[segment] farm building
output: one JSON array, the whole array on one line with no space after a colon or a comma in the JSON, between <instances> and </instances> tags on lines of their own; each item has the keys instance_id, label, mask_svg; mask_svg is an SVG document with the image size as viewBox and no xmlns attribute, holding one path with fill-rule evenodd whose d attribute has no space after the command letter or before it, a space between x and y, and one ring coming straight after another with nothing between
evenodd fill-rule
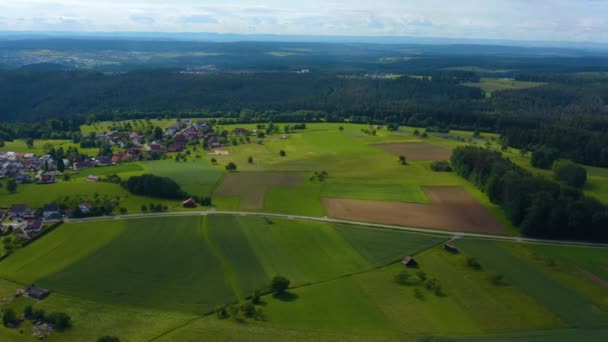
<instances>
[{"instance_id":1,"label":"farm building","mask_svg":"<svg viewBox=\"0 0 608 342\"><path fill-rule=\"evenodd\" d=\"M460 252L458 248L455 246L447 243L444 245L444 249L449 252L454 254L458 254Z\"/></svg>"},{"instance_id":2,"label":"farm building","mask_svg":"<svg viewBox=\"0 0 608 342\"><path fill-rule=\"evenodd\" d=\"M60 217L60 208L58 204L47 204L43 209L43 217L48 220L51 219L59 219Z\"/></svg>"},{"instance_id":3,"label":"farm building","mask_svg":"<svg viewBox=\"0 0 608 342\"><path fill-rule=\"evenodd\" d=\"M83 203L78 206L78 207L83 214L87 214L90 213L91 209L93 208L93 204L89 202L83 202Z\"/></svg>"},{"instance_id":4,"label":"farm building","mask_svg":"<svg viewBox=\"0 0 608 342\"><path fill-rule=\"evenodd\" d=\"M418 267L418 263L412 258L414 257L408 256L407 257L406 256L402 262L405 267L412 267L410 268Z\"/></svg>"},{"instance_id":5,"label":"farm building","mask_svg":"<svg viewBox=\"0 0 608 342\"><path fill-rule=\"evenodd\" d=\"M99 176L89 175L86 179L87 181L94 182L99 182L101 180Z\"/></svg>"},{"instance_id":6,"label":"farm building","mask_svg":"<svg viewBox=\"0 0 608 342\"><path fill-rule=\"evenodd\" d=\"M25 204L13 204L9 210L8 215L12 217L22 217L27 216L31 214L31 209Z\"/></svg>"},{"instance_id":7,"label":"farm building","mask_svg":"<svg viewBox=\"0 0 608 342\"><path fill-rule=\"evenodd\" d=\"M36 299L41 300L45 298L50 294L49 290L37 287L33 284L29 286L28 286L26 290L27 295L32 298Z\"/></svg>"},{"instance_id":8,"label":"farm building","mask_svg":"<svg viewBox=\"0 0 608 342\"><path fill-rule=\"evenodd\" d=\"M190 198L182 202L182 206L186 208L193 208L197 207L197 203L191 196Z\"/></svg>"}]
</instances>

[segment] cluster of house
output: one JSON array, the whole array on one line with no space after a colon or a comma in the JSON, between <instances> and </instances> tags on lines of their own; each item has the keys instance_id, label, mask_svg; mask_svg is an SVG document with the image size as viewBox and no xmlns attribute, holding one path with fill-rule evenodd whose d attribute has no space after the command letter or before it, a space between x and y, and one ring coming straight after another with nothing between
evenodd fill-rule
<instances>
[{"instance_id":1,"label":"cluster of house","mask_svg":"<svg viewBox=\"0 0 608 342\"><path fill-rule=\"evenodd\" d=\"M49 155L46 155L39 157L31 153L25 153L7 152L0 154L0 178L14 177L18 184L38 182L43 183L51 183L55 182L55 173L53 172L57 167L56 161ZM35 172L35 176L31 175Z\"/></svg>"},{"instance_id":2,"label":"cluster of house","mask_svg":"<svg viewBox=\"0 0 608 342\"><path fill-rule=\"evenodd\" d=\"M54 220L59 219L63 216L59 205L55 204L50 204L45 206L42 211L33 210L25 204L13 204L9 210L5 213L0 211L0 219L3 220L7 216L12 222L6 226L12 227L13 233L23 239L30 239L36 236L43 228L44 224L44 220Z\"/></svg>"},{"instance_id":3,"label":"cluster of house","mask_svg":"<svg viewBox=\"0 0 608 342\"><path fill-rule=\"evenodd\" d=\"M126 149L125 151L115 154L107 160L98 161L91 159L79 163L79 168L88 167L109 165L138 159L144 153L152 153L181 152L186 148L187 142L196 139L201 139L214 131L205 121L195 122L189 119L177 122L166 129L164 133L164 138L160 141L156 140L149 143L143 143L144 139L136 132L126 132L112 131L99 134L97 138L99 141L106 142L111 146L119 146ZM167 147L165 143L165 139L171 142Z\"/></svg>"}]
</instances>

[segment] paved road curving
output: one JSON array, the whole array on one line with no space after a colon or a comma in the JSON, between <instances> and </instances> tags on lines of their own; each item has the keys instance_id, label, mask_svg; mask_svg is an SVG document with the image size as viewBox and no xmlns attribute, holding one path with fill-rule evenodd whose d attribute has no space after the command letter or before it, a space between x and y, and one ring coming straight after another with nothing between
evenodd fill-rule
<instances>
[{"instance_id":1,"label":"paved road curving","mask_svg":"<svg viewBox=\"0 0 608 342\"><path fill-rule=\"evenodd\" d=\"M158 213L145 213L97 217L78 219L66 219L65 223L92 222L128 219L140 219L154 217L169 217L192 216L219 215L254 216L271 217L287 219L314 221L332 223L340 223L380 229L400 230L428 234L449 236L453 238L469 238L489 240L498 240L515 242L572 246L590 247L599 248L608 248L608 244L571 241L561 241L542 239L537 239L520 237L458 232L399 226L346 220L336 219L325 217L317 217L276 213L239 211L221 211L210 209L212 210L200 211L166 212Z\"/></svg>"}]
</instances>

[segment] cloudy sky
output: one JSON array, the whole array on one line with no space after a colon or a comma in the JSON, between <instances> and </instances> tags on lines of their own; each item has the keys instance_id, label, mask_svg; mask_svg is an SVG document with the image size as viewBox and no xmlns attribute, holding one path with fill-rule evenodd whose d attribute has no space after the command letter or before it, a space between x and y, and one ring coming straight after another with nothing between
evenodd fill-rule
<instances>
[{"instance_id":1,"label":"cloudy sky","mask_svg":"<svg viewBox=\"0 0 608 342\"><path fill-rule=\"evenodd\" d=\"M214 0L0 0L0 30L21 31L89 31L108 32L112 31L179 32L205 32L257 34L338 35L374 35L475 38L530 40L577 41L608 42L608 0L349 0L231 0L218 1Z\"/></svg>"}]
</instances>

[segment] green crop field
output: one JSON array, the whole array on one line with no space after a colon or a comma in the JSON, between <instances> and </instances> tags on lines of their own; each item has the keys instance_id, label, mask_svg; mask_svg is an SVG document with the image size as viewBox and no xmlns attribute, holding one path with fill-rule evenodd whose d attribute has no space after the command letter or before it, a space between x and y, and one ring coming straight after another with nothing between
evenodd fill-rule
<instances>
[{"instance_id":1,"label":"green crop field","mask_svg":"<svg viewBox=\"0 0 608 342\"><path fill-rule=\"evenodd\" d=\"M206 196L210 195L216 184L221 177L222 173L217 167L213 166L210 162L203 160L195 160L177 163L170 160L160 160L141 163L146 173L155 174L153 175L168 177L174 180L181 186L183 190L194 195L202 196Z\"/></svg>"},{"instance_id":2,"label":"green crop field","mask_svg":"<svg viewBox=\"0 0 608 342\"><path fill-rule=\"evenodd\" d=\"M47 311L67 311L73 319L73 329L51 336L50 340L75 341L95 339L109 331L127 341L196 341L202 334L215 340L242 340L291 338L301 340L414 340L422 336L481 336L536 336L528 331L552 329L538 336L568 336L569 328L605 328L608 324L601 305L593 306L592 294L605 295L608 291L583 285L560 273L574 274L570 264L580 266L600 277L605 277L606 250L537 245L524 246L508 243L464 239L457 242L464 252L456 255L443 251L444 237L403 231L285 219L241 216L213 215L207 216L120 220L66 224L0 262L0 296L9 296L22 284L36 283L53 291L50 297L39 302L24 298L0 306L20 310L29 303ZM221 305L244 299L258 289L264 289L274 275L286 275L293 283L290 297L263 296L265 320L243 324L204 315ZM400 285L392 279L404 269L398 259L413 254L420 268L408 271L413 280L419 270L441 283L445 295L438 297L415 280L409 285ZM28 341L28 337L0 327L0 338L9 341ZM468 256L477 256L484 267L481 272L465 266ZM504 274L507 285L495 285L490 280L491 275ZM557 259L558 268L543 265L549 257ZM584 335L594 339L598 333L590 330ZM414 297L415 288L422 292L424 299Z\"/></svg>"},{"instance_id":3,"label":"green crop field","mask_svg":"<svg viewBox=\"0 0 608 342\"><path fill-rule=\"evenodd\" d=\"M608 312L601 310L597 310L589 299L570 287L553 279L548 275L539 271L530 261L518 256L501 243L497 242L486 242L482 243L472 240L460 240L458 245L463 247L465 251L479 257L480 261L505 276L506 280L551 310L567 324L575 327L586 328L592 328L605 327L608 323Z\"/></svg>"}]
</instances>

